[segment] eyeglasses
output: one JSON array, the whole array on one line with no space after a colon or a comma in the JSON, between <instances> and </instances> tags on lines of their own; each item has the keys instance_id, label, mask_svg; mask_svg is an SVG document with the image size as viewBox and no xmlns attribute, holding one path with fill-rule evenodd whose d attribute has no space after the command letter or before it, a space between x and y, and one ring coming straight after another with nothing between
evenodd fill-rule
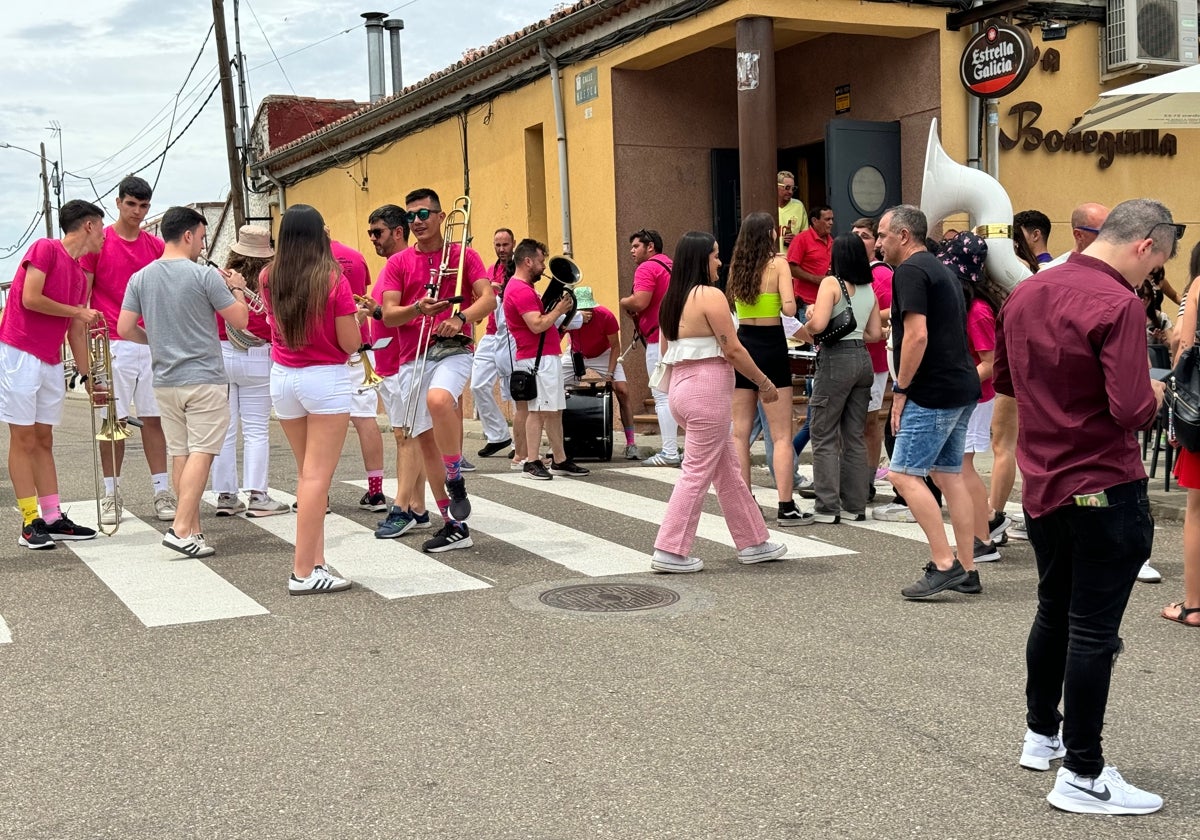
<instances>
[{"instance_id":1,"label":"eyeglasses","mask_svg":"<svg viewBox=\"0 0 1200 840\"><path fill-rule=\"evenodd\" d=\"M1182 239L1186 231L1186 225L1169 222L1161 222L1153 225L1147 232L1144 238L1150 238L1154 231L1159 227L1166 226L1172 226L1175 230L1177 241Z\"/></svg>"},{"instance_id":2,"label":"eyeglasses","mask_svg":"<svg viewBox=\"0 0 1200 840\"><path fill-rule=\"evenodd\" d=\"M405 214L407 221L410 223L417 220L425 221L429 219L431 215L439 211L432 210L428 208L421 208L414 212L410 211Z\"/></svg>"},{"instance_id":3,"label":"eyeglasses","mask_svg":"<svg viewBox=\"0 0 1200 840\"><path fill-rule=\"evenodd\" d=\"M1099 235L1100 229L1094 227L1084 226L1077 226L1073 229L1090 233L1094 235Z\"/></svg>"},{"instance_id":4,"label":"eyeglasses","mask_svg":"<svg viewBox=\"0 0 1200 840\"><path fill-rule=\"evenodd\" d=\"M368 228L367 233L368 237L373 240L380 237L387 232L387 228L378 229L372 228Z\"/></svg>"},{"instance_id":5,"label":"eyeglasses","mask_svg":"<svg viewBox=\"0 0 1200 840\"><path fill-rule=\"evenodd\" d=\"M790 185L779 183L777 186L787 191L794 191L795 188L794 185Z\"/></svg>"}]
</instances>

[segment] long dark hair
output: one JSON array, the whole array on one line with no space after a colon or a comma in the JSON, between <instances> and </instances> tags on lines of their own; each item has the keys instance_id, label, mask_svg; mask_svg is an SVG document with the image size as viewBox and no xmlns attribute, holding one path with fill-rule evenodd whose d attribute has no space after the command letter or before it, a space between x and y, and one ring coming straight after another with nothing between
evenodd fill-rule
<instances>
[{"instance_id":1,"label":"long dark hair","mask_svg":"<svg viewBox=\"0 0 1200 840\"><path fill-rule=\"evenodd\" d=\"M225 269L236 271L242 275L248 288L255 292L259 291L259 278L261 273L272 261L272 257L254 257L241 254L231 251L226 261Z\"/></svg>"},{"instance_id":2,"label":"long dark hair","mask_svg":"<svg viewBox=\"0 0 1200 840\"><path fill-rule=\"evenodd\" d=\"M834 276L854 285L867 285L873 281L870 265L870 258L867 253L865 244L859 236L853 233L843 233L835 238L832 245L831 271Z\"/></svg>"},{"instance_id":3,"label":"long dark hair","mask_svg":"<svg viewBox=\"0 0 1200 840\"><path fill-rule=\"evenodd\" d=\"M307 344L312 328L322 319L331 287L331 278L336 278L341 270L332 253L330 240L322 217L316 209L300 203L287 209L281 219L275 259L267 272L272 316L287 346L295 350Z\"/></svg>"},{"instance_id":4,"label":"long dark hair","mask_svg":"<svg viewBox=\"0 0 1200 840\"><path fill-rule=\"evenodd\" d=\"M965 307L968 323L972 304L975 299L983 300L990 308L994 316L998 313L1006 297L999 293L1000 291L984 269L981 273L980 281L973 283L963 278L955 272L963 291Z\"/></svg>"},{"instance_id":5,"label":"long dark hair","mask_svg":"<svg viewBox=\"0 0 1200 840\"><path fill-rule=\"evenodd\" d=\"M680 322L685 302L695 287L712 285L709 274L709 261L716 243L715 238L707 232L692 231L685 234L678 242L674 255L669 286L660 304L659 317L659 328L669 341L677 340Z\"/></svg>"},{"instance_id":6,"label":"long dark hair","mask_svg":"<svg viewBox=\"0 0 1200 840\"><path fill-rule=\"evenodd\" d=\"M776 231L777 215L759 212L746 217L738 234L729 265L726 294L731 304L740 301L745 304L753 305L759 297L762 274L778 252L771 232Z\"/></svg>"}]
</instances>

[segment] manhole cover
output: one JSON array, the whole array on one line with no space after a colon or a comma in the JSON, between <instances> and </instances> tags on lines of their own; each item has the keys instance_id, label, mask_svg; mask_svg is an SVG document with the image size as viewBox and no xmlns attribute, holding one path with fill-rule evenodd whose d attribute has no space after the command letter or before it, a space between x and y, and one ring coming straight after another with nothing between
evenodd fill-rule
<instances>
[{"instance_id":1,"label":"manhole cover","mask_svg":"<svg viewBox=\"0 0 1200 840\"><path fill-rule=\"evenodd\" d=\"M679 594L672 590L657 586L615 583L605 584L600 583L566 586L549 590L540 594L539 599L542 603L555 608L586 612L625 612L645 610L669 606L679 601Z\"/></svg>"}]
</instances>

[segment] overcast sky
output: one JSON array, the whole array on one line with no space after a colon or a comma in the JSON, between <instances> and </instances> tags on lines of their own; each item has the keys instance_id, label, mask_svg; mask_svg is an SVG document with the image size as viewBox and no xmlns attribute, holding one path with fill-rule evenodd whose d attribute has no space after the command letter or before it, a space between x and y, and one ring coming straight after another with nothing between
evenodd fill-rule
<instances>
[{"instance_id":1,"label":"overcast sky","mask_svg":"<svg viewBox=\"0 0 1200 840\"><path fill-rule=\"evenodd\" d=\"M35 152L43 141L49 161L60 160L67 175L61 200L103 197L102 206L112 213L116 195L106 195L122 177L154 159L196 113L216 82L217 54L211 37L186 85L185 81L212 21L208 2L166 3L156 0L116 0L104 3L61 0L52 4L6 2L0 49L5 58L0 85L0 142ZM251 119L261 98L274 93L365 101L369 98L365 33L359 13L382 10L406 21L401 43L406 86L458 60L462 53L549 16L556 3L551 0L387 0L371 5L370 0L240 0L239 14L242 45L249 70ZM152 214L176 204L224 199L229 187L219 91L166 157L139 173L156 187ZM0 277L10 281L28 245L21 245L42 202L38 156L0 147ZM231 55L234 35L234 0L225 0ZM39 220L29 241L45 235L45 222Z\"/></svg>"}]
</instances>

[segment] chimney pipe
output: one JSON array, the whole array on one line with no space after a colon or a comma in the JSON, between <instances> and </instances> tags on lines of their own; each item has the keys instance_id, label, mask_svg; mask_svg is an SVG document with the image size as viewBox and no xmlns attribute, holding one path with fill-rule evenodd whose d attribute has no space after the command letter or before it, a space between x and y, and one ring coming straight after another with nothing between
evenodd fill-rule
<instances>
[{"instance_id":1,"label":"chimney pipe","mask_svg":"<svg viewBox=\"0 0 1200 840\"><path fill-rule=\"evenodd\" d=\"M390 39L391 77L393 95L399 94L403 88L402 77L402 69L400 33L405 27L403 19L389 19L384 21L383 26L388 31Z\"/></svg>"},{"instance_id":2,"label":"chimney pipe","mask_svg":"<svg viewBox=\"0 0 1200 840\"><path fill-rule=\"evenodd\" d=\"M388 15L383 12L370 12L360 14L366 21L365 25L367 32L370 101L374 103L385 96L385 78L383 48L383 21Z\"/></svg>"}]
</instances>

